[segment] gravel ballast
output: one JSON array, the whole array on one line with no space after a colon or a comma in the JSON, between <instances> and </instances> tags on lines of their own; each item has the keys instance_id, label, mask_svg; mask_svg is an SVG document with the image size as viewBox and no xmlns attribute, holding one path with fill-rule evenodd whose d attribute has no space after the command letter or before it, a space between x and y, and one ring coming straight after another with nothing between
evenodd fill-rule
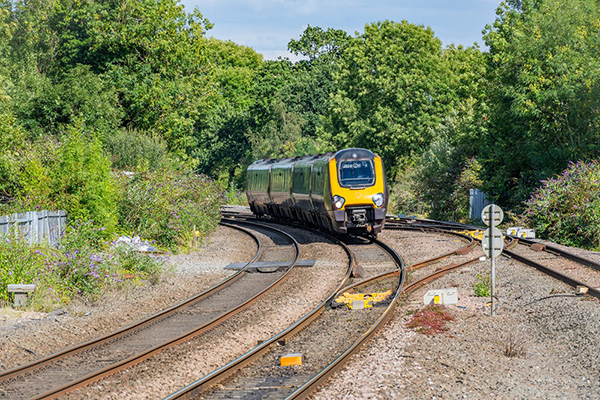
<instances>
[{"instance_id":1,"label":"gravel ballast","mask_svg":"<svg viewBox=\"0 0 600 400\"><path fill-rule=\"evenodd\" d=\"M600 398L600 303L587 296L578 296L572 288L517 262L502 257L497 260L497 284L498 308L496 317L489 316L488 298L475 298L473 288L489 271L489 262L478 262L451 273L415 292L400 304L392 320L348 364L313 395L313 399L367 399L497 398L504 399L527 398ZM201 252L172 258L174 272L159 284L134 287L93 305L81 303L53 315L37 313L19 315L8 308L0 314L0 368L5 369L114 330L182 300L221 280L232 271L222 270L225 264L250 260L255 252L254 242L243 234L221 226ZM67 398L161 398L246 351L261 340L285 328L318 302L343 275L346 267L343 250L315 235L303 234L302 258L319 259L313 268L299 269L277 294L266 295L261 307L248 311L226 323L227 335L208 337L210 347L191 340L180 348L166 351L154 360L68 396ZM448 331L432 336L418 334L405 327L413 312L422 308L423 295L430 288L458 287L459 304L446 307L456 320L448 322ZM427 232L386 231L379 237L401 254L407 266L465 246L459 239ZM598 258L598 254L574 249L581 255ZM460 259L478 257L480 249ZM436 268L455 261L448 260L431 267ZM285 313L274 318L276 309ZM506 355L511 346L516 354ZM331 274L325 281L323 273Z\"/></svg>"},{"instance_id":2,"label":"gravel ballast","mask_svg":"<svg viewBox=\"0 0 600 400\"><path fill-rule=\"evenodd\" d=\"M499 398L504 399L547 399L600 398L600 305L597 300L576 295L572 288L519 263L502 257L497 260L497 293L499 306L495 317L489 316L489 307L485 303L488 299L474 297L473 287L490 269L489 262L479 262L447 275L423 289L415 291L403 306L398 307L395 317L340 373L336 375L311 398L318 399L342 398L347 399L463 399ZM406 327L412 312L422 308L423 295L428 288L458 287L459 304L446 307L456 320L449 323L447 332L431 336L418 334ZM381 238L394 246L400 254L412 254L411 250L393 236L404 234L387 232ZM511 347L519 354L508 356L507 352Z\"/></svg>"}]
</instances>

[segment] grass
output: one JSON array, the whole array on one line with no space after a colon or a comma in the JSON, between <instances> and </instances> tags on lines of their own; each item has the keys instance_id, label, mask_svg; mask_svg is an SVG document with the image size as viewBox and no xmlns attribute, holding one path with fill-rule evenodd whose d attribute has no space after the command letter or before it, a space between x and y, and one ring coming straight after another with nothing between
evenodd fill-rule
<instances>
[{"instance_id":1,"label":"grass","mask_svg":"<svg viewBox=\"0 0 600 400\"><path fill-rule=\"evenodd\" d=\"M524 335L518 332L509 332L505 337L503 342L504 344L504 352L505 356L512 358L517 357L524 357L527 353L527 341L524 337Z\"/></svg>"}]
</instances>

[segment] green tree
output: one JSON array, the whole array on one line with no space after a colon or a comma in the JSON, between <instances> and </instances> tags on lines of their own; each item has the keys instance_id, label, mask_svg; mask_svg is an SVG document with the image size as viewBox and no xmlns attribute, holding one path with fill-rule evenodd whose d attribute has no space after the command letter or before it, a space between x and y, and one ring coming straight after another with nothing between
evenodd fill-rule
<instances>
[{"instance_id":1,"label":"green tree","mask_svg":"<svg viewBox=\"0 0 600 400\"><path fill-rule=\"evenodd\" d=\"M254 95L258 79L258 75L262 65L262 56L250 48L238 45L231 41L208 40L206 60L211 67L211 73L217 88L206 101L206 106L202 111L195 125L195 136L197 143L191 154L199 163L198 167L199 171L215 177L221 175L226 179L239 173L242 168L246 156L251 146L247 136L248 131L252 122L250 111L255 104L256 99Z\"/></svg>"},{"instance_id":2,"label":"green tree","mask_svg":"<svg viewBox=\"0 0 600 400\"><path fill-rule=\"evenodd\" d=\"M576 0L569 2L554 0L525 0L504 2L497 12L496 22L486 28L485 41L489 48L491 126L482 158L487 179L487 190L506 204L517 205L537 186L539 181L561 171L569 160L586 160L600 154L600 44L600 4L594 1Z\"/></svg>"},{"instance_id":3,"label":"green tree","mask_svg":"<svg viewBox=\"0 0 600 400\"><path fill-rule=\"evenodd\" d=\"M72 124L76 121L80 121L89 129L106 135L111 133L120 125L123 112L118 103L118 96L109 81L91 72L89 66L79 65L64 73L60 80L55 83L43 75L34 73L18 84L13 94L15 112L24 127L30 132L30 136L40 137L49 134L59 135L67 126Z\"/></svg>"},{"instance_id":4,"label":"green tree","mask_svg":"<svg viewBox=\"0 0 600 400\"><path fill-rule=\"evenodd\" d=\"M366 25L364 33L350 40L334 76L337 89L331 99L329 112L326 118L325 136L335 147L356 146L369 148L381 155L388 166L393 168L406 162L413 156L421 153L432 137L433 130L454 104L448 78L448 70L443 61L441 43L434 35L431 29L405 22L398 23L386 21Z\"/></svg>"}]
</instances>

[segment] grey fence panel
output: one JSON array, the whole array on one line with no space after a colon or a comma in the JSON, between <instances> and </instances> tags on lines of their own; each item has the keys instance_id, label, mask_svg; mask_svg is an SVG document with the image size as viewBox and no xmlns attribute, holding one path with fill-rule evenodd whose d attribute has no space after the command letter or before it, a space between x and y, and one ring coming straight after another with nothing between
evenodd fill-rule
<instances>
[{"instance_id":1,"label":"grey fence panel","mask_svg":"<svg viewBox=\"0 0 600 400\"><path fill-rule=\"evenodd\" d=\"M0 216L0 234L7 233L9 232L9 217L7 216Z\"/></svg>"},{"instance_id":2,"label":"grey fence panel","mask_svg":"<svg viewBox=\"0 0 600 400\"><path fill-rule=\"evenodd\" d=\"M64 233L66 228L66 211L45 211L34 211L22 213L17 213L6 216L0 216L0 234L15 234L20 236L26 240L30 245L46 242L52 245L56 245Z\"/></svg>"},{"instance_id":3,"label":"grey fence panel","mask_svg":"<svg viewBox=\"0 0 600 400\"><path fill-rule=\"evenodd\" d=\"M481 219L481 213L484 207L491 203L486 197L486 194L482 191L478 189L470 189L470 219L473 221L477 221Z\"/></svg>"}]
</instances>

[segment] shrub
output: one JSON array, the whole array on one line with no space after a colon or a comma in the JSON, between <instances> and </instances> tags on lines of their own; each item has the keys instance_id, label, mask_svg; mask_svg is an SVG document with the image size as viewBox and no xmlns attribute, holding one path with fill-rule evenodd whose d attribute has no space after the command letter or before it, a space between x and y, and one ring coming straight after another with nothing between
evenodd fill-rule
<instances>
[{"instance_id":1,"label":"shrub","mask_svg":"<svg viewBox=\"0 0 600 400\"><path fill-rule=\"evenodd\" d=\"M412 167L407 167L397 173L395 180L390 188L390 195L389 206L390 212L397 214L411 215L413 214L422 215L425 211L426 203L421 201L419 195L417 194L416 179L416 170Z\"/></svg>"},{"instance_id":2,"label":"shrub","mask_svg":"<svg viewBox=\"0 0 600 400\"><path fill-rule=\"evenodd\" d=\"M163 166L168 157L167 145L158 136L148 136L134 130L125 130L123 129L106 138L106 148L112 162L112 167L117 169L134 171L141 167L152 169L157 169Z\"/></svg>"},{"instance_id":3,"label":"shrub","mask_svg":"<svg viewBox=\"0 0 600 400\"><path fill-rule=\"evenodd\" d=\"M114 186L111 177L110 163L103 153L99 140L92 135L85 134L80 127L68 127L60 141L54 136L43 137L32 142L24 141L19 148L0 157L0 178L3 170L13 171L11 186L6 186L4 194L10 201L0 205L0 215L42 209L54 210L59 209L65 210L71 220L79 220L94 221L98 227L105 227L107 235L113 231L116 221L116 202Z\"/></svg>"},{"instance_id":4,"label":"shrub","mask_svg":"<svg viewBox=\"0 0 600 400\"><path fill-rule=\"evenodd\" d=\"M562 244L600 250L600 186L600 160L595 160L587 163L581 161L577 163L570 162L569 166L559 175L542 182L542 186L537 189L526 203L525 218L530 225L535 228L539 235Z\"/></svg>"},{"instance_id":5,"label":"shrub","mask_svg":"<svg viewBox=\"0 0 600 400\"><path fill-rule=\"evenodd\" d=\"M441 333L447 331L446 322L455 320L454 318L443 305L432 304L427 306L423 309L415 313L407 324L408 327L414 329L419 333L430 335Z\"/></svg>"},{"instance_id":6,"label":"shrub","mask_svg":"<svg viewBox=\"0 0 600 400\"><path fill-rule=\"evenodd\" d=\"M192 171L171 169L165 167L156 171L137 172L132 178L123 175L119 177L122 189L118 205L120 225L128 232L133 232L147 239L155 240L159 245L174 249L180 246L189 246L192 240L193 226L203 235L207 235L216 228L220 214L220 207L223 202L220 185L204 176L194 174Z\"/></svg>"},{"instance_id":7,"label":"shrub","mask_svg":"<svg viewBox=\"0 0 600 400\"><path fill-rule=\"evenodd\" d=\"M37 284L36 291L31 300L32 308L47 311L69 303L76 295L94 301L105 288L121 284L123 274L136 274L142 279L148 279L153 283L162 270L162 262L157 258L122 247L109 247L103 238L103 228L98 228L89 222L76 222L69 227L60 245L53 247L43 245L31 247L20 238L15 236L0 238L0 301L8 302L7 285L14 283Z\"/></svg>"},{"instance_id":8,"label":"shrub","mask_svg":"<svg viewBox=\"0 0 600 400\"><path fill-rule=\"evenodd\" d=\"M64 209L72 220L94 221L98 226L106 228L108 233L113 232L116 221L116 205L115 190L111 177L110 162L103 152L99 140L91 135L85 135L78 127L71 127L67 131L65 140L60 149L57 162L52 172L53 178L53 190L59 206Z\"/></svg>"}]
</instances>

